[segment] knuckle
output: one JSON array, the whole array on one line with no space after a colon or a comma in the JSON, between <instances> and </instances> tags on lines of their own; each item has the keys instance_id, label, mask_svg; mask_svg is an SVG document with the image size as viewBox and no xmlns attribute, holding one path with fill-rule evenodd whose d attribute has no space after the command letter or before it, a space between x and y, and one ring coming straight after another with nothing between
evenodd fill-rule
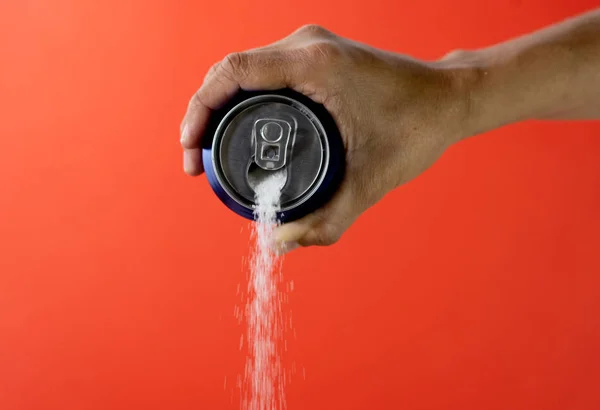
<instances>
[{"instance_id":1,"label":"knuckle","mask_svg":"<svg viewBox=\"0 0 600 410\"><path fill-rule=\"evenodd\" d=\"M199 107L200 107L204 106L203 101L203 90L204 89L200 88L193 94L188 103L188 110L193 110Z\"/></svg>"},{"instance_id":2,"label":"knuckle","mask_svg":"<svg viewBox=\"0 0 600 410\"><path fill-rule=\"evenodd\" d=\"M192 96L190 100L189 99L188 107L191 108L200 105L200 94L199 96L200 90L197 90Z\"/></svg>"},{"instance_id":3,"label":"knuckle","mask_svg":"<svg viewBox=\"0 0 600 410\"><path fill-rule=\"evenodd\" d=\"M329 33L326 29L319 25L315 24L307 24L303 26L298 30L298 33L311 35L322 36L326 35Z\"/></svg>"},{"instance_id":4,"label":"knuckle","mask_svg":"<svg viewBox=\"0 0 600 410\"><path fill-rule=\"evenodd\" d=\"M469 54L469 52L465 50L461 49L456 49L447 53L443 58L445 60L450 60L466 58Z\"/></svg>"},{"instance_id":5,"label":"knuckle","mask_svg":"<svg viewBox=\"0 0 600 410\"><path fill-rule=\"evenodd\" d=\"M227 55L223 60L219 66L221 73L227 77L232 80L238 80L246 76L247 76L249 66L248 61L248 57L245 53L239 52L235 52Z\"/></svg>"},{"instance_id":6,"label":"knuckle","mask_svg":"<svg viewBox=\"0 0 600 410\"><path fill-rule=\"evenodd\" d=\"M204 81L205 82L214 75L215 75L220 64L220 62L216 62L218 63L214 63L207 72L205 76Z\"/></svg>"},{"instance_id":7,"label":"knuckle","mask_svg":"<svg viewBox=\"0 0 600 410\"><path fill-rule=\"evenodd\" d=\"M320 41L310 45L306 47L306 51L310 60L314 62L329 63L337 61L341 55L339 48L331 42L325 41Z\"/></svg>"}]
</instances>

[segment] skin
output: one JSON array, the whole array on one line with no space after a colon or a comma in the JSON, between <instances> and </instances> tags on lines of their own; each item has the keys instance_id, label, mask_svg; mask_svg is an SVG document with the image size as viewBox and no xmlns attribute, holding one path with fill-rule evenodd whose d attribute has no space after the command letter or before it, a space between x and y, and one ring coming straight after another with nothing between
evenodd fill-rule
<instances>
[{"instance_id":1,"label":"skin","mask_svg":"<svg viewBox=\"0 0 600 410\"><path fill-rule=\"evenodd\" d=\"M508 124L531 119L560 120L600 119L600 8L524 36L483 49L471 51L454 51L438 61L421 61L408 56L381 50L338 36L319 26L305 26L283 39L267 46L229 55L210 69L201 87L192 97L181 125L181 142L184 152L184 171L193 177L203 173L200 144L211 111L219 108L239 90L270 90L288 87L306 95L327 108L337 123L345 143L347 160L346 176L334 198L322 208L300 220L280 226L275 233L275 247L281 254L301 246L334 244L358 217L392 190L416 177L432 165L448 147L462 140Z\"/></svg>"}]
</instances>

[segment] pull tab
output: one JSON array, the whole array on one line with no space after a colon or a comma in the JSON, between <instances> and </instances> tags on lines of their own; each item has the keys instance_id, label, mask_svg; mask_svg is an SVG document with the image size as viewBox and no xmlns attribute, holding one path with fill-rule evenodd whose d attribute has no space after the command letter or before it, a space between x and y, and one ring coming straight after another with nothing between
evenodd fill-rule
<instances>
[{"instance_id":1,"label":"pull tab","mask_svg":"<svg viewBox=\"0 0 600 410\"><path fill-rule=\"evenodd\" d=\"M254 158L255 163L262 169L272 171L283 168L287 163L289 152L292 148L295 137L296 129L296 123L293 117L289 119L277 118L266 118L258 119L254 124L252 133L253 143L255 149Z\"/></svg>"}]
</instances>

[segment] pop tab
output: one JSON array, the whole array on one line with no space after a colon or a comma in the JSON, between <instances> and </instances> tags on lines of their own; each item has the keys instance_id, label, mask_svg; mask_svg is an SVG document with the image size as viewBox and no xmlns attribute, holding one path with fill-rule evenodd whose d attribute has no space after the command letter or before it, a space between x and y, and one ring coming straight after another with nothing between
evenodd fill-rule
<instances>
[{"instance_id":1,"label":"pop tab","mask_svg":"<svg viewBox=\"0 0 600 410\"><path fill-rule=\"evenodd\" d=\"M260 119L255 122L253 132L253 136L255 147L255 161L262 169L271 171L278 170L286 165L286 159L288 155L288 147L292 149L297 126L295 119L288 115L287 118L274 118Z\"/></svg>"}]
</instances>

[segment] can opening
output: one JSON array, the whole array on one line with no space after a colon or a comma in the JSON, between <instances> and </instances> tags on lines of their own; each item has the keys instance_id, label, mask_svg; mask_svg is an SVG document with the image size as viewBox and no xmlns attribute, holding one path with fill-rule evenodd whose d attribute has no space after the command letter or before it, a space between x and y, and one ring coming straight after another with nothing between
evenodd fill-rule
<instances>
[{"instance_id":1,"label":"can opening","mask_svg":"<svg viewBox=\"0 0 600 410\"><path fill-rule=\"evenodd\" d=\"M275 145L270 145L264 144L262 148L261 158L264 162L266 159L266 168L274 168L275 166L271 161L276 162L280 160L279 146Z\"/></svg>"},{"instance_id":2,"label":"can opening","mask_svg":"<svg viewBox=\"0 0 600 410\"><path fill-rule=\"evenodd\" d=\"M257 165L255 161L251 160L247 170L247 174L246 178L249 185L252 190L256 192L256 187L269 176L275 173L280 173L286 176L280 180L282 181L279 191L283 189L287 183L288 177L288 173L286 168L278 169L280 170L272 171L266 170Z\"/></svg>"}]
</instances>

